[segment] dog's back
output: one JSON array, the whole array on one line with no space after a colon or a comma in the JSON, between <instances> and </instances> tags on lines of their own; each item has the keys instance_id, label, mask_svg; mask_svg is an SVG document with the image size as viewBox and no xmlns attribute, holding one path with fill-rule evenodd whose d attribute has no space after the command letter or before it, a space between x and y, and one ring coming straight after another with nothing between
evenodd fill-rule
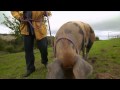
<instances>
[{"instance_id":1,"label":"dog's back","mask_svg":"<svg viewBox=\"0 0 120 90\"><path fill-rule=\"evenodd\" d=\"M83 56L83 57L86 61L88 58L88 54L95 40L95 35L94 31L90 25L86 23L79 21L71 21L74 23L78 24L81 28L84 33L84 44L82 48Z\"/></svg>"},{"instance_id":2,"label":"dog's back","mask_svg":"<svg viewBox=\"0 0 120 90\"><path fill-rule=\"evenodd\" d=\"M85 44L87 45L89 42L90 39L93 43L95 40L95 36L94 32L92 28L89 24L79 21L70 21L77 24L78 24L81 28L84 33Z\"/></svg>"}]
</instances>

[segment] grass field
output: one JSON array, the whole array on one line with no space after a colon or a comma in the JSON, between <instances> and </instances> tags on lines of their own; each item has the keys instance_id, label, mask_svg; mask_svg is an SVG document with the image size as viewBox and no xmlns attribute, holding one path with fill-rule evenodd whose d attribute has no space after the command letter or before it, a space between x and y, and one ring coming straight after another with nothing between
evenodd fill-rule
<instances>
[{"instance_id":1,"label":"grass field","mask_svg":"<svg viewBox=\"0 0 120 90\"><path fill-rule=\"evenodd\" d=\"M89 54L89 58L88 62L93 66L93 74L88 78L92 79L96 79L96 76L101 73L107 73L111 75L114 80L115 79L120 79L120 39L112 39L110 40L96 41L91 49L90 53ZM26 71L26 67L24 55L24 52L16 53L11 53L13 54L2 52L0 52L0 79L45 79L46 77L47 69L41 64L41 60L39 51L37 50L35 50L34 53L35 57L35 61L36 71L29 76L30 77L24 78L22 77L22 73L23 75ZM48 48L48 53L49 63L52 62L53 58L53 51L51 47ZM110 79L111 77L110 78L107 79Z\"/></svg>"}]
</instances>

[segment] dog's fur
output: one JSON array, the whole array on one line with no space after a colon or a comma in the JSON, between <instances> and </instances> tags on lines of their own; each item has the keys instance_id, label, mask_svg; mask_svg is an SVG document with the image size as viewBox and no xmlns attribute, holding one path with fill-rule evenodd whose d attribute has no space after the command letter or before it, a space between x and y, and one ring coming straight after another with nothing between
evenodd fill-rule
<instances>
[{"instance_id":1,"label":"dog's fur","mask_svg":"<svg viewBox=\"0 0 120 90\"><path fill-rule=\"evenodd\" d=\"M86 61L88 58L88 54L95 40L95 34L93 30L89 24L83 22L77 21L75 23L79 24L84 33L84 45L82 49L83 53L83 57Z\"/></svg>"},{"instance_id":2,"label":"dog's fur","mask_svg":"<svg viewBox=\"0 0 120 90\"><path fill-rule=\"evenodd\" d=\"M88 53L94 41L94 39L93 39L95 35L94 36L94 31L92 29L89 25L79 21L70 21L72 22L68 22L61 26L61 27L58 31L55 38L54 45L54 49L55 59L52 63L48 65L48 69L47 78L50 79L64 79L68 78L73 79L71 78L79 79L83 79L87 78L88 75L92 73L92 69L93 69L91 65L80 57L80 52L83 51L83 56L85 56L84 51L86 46L86 53Z\"/></svg>"}]
</instances>

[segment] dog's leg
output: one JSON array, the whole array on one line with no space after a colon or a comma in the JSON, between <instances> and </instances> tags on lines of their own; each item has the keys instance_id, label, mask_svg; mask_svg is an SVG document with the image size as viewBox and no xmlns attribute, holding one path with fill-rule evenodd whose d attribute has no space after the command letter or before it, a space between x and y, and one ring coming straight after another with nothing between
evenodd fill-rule
<instances>
[{"instance_id":1,"label":"dog's leg","mask_svg":"<svg viewBox=\"0 0 120 90\"><path fill-rule=\"evenodd\" d=\"M88 59L88 54L95 40L95 35L93 30L90 26L90 34L88 43L86 47L86 59Z\"/></svg>"},{"instance_id":2,"label":"dog's leg","mask_svg":"<svg viewBox=\"0 0 120 90\"><path fill-rule=\"evenodd\" d=\"M81 60L79 56L78 59L77 59L75 64L73 68L74 77L77 79L87 79L87 77L91 74L93 69L91 65L89 63L82 59Z\"/></svg>"},{"instance_id":3,"label":"dog's leg","mask_svg":"<svg viewBox=\"0 0 120 90\"><path fill-rule=\"evenodd\" d=\"M86 48L86 56L85 57L87 61L88 58L88 54L93 44L93 43L90 39Z\"/></svg>"},{"instance_id":4,"label":"dog's leg","mask_svg":"<svg viewBox=\"0 0 120 90\"><path fill-rule=\"evenodd\" d=\"M82 55L84 60L87 60L85 59L86 53L86 38L84 34L85 34L85 31L83 35L82 46L82 50L81 48L82 52Z\"/></svg>"},{"instance_id":5,"label":"dog's leg","mask_svg":"<svg viewBox=\"0 0 120 90\"><path fill-rule=\"evenodd\" d=\"M82 48L82 54L84 60L86 55L85 52L85 47Z\"/></svg>"},{"instance_id":6,"label":"dog's leg","mask_svg":"<svg viewBox=\"0 0 120 90\"><path fill-rule=\"evenodd\" d=\"M59 61L60 60L55 60L55 61L47 66L48 70L47 77L45 78L50 79L64 79L64 75L63 71L61 67L61 65Z\"/></svg>"}]
</instances>

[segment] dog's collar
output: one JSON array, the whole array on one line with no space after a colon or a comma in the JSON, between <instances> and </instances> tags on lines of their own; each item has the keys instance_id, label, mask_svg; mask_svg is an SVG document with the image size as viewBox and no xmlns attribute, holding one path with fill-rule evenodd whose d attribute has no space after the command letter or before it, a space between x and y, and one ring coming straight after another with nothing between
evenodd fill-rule
<instances>
[{"instance_id":1,"label":"dog's collar","mask_svg":"<svg viewBox=\"0 0 120 90\"><path fill-rule=\"evenodd\" d=\"M54 45L54 57L56 57L56 46L59 41L63 39L65 39L69 41L75 46L76 52L78 55L79 53L79 51L77 46L76 45L74 40L73 40L69 37L60 37L56 39Z\"/></svg>"}]
</instances>

